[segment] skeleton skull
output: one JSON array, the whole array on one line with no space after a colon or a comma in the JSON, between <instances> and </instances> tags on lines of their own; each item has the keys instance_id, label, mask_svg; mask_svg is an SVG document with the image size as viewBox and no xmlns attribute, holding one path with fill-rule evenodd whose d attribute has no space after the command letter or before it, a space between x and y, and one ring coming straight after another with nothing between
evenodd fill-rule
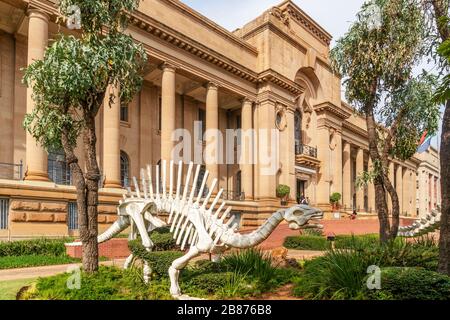
<instances>
[{"instance_id":1,"label":"skeleton skull","mask_svg":"<svg viewBox=\"0 0 450 320\"><path fill-rule=\"evenodd\" d=\"M319 220L323 218L323 212L318 209L310 207L311 206L300 204L302 205L297 205L285 210L284 214L284 218L289 224L289 228L295 230L302 228L322 228L323 226L319 224L310 223L311 220Z\"/></svg>"}]
</instances>

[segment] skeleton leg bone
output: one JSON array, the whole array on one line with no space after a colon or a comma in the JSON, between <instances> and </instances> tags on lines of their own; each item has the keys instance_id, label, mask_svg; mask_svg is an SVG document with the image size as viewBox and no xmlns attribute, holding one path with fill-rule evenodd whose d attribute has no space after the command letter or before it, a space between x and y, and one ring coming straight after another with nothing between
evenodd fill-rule
<instances>
[{"instance_id":1,"label":"skeleton leg bone","mask_svg":"<svg viewBox=\"0 0 450 320\"><path fill-rule=\"evenodd\" d=\"M179 258L174 261L169 269L169 275L171 283L170 292L173 297L179 299L182 297L180 288L178 283L180 271L185 267L186 267L190 260L198 256L201 252L196 246L192 246L189 250L187 254Z\"/></svg>"}]
</instances>

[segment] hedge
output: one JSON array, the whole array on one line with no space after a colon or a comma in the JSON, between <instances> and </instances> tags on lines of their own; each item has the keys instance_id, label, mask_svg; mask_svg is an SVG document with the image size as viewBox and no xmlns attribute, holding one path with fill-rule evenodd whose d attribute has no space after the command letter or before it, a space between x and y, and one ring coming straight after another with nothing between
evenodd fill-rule
<instances>
[{"instance_id":1,"label":"hedge","mask_svg":"<svg viewBox=\"0 0 450 320\"><path fill-rule=\"evenodd\" d=\"M286 237L284 243L284 247L289 249L306 250L316 250L321 251L329 249L331 245L327 238L322 236L306 235L296 236ZM355 246L353 244L368 245L373 245L379 243L379 239L378 235L372 234L366 235L339 235L335 237L335 249L344 249Z\"/></svg>"},{"instance_id":2,"label":"hedge","mask_svg":"<svg viewBox=\"0 0 450 320\"><path fill-rule=\"evenodd\" d=\"M365 296L370 299L381 300L450 300L450 277L436 272L430 271L420 268L407 268L392 267L382 269L381 274L381 290L373 290L365 289Z\"/></svg>"},{"instance_id":3,"label":"hedge","mask_svg":"<svg viewBox=\"0 0 450 320\"><path fill-rule=\"evenodd\" d=\"M60 239L50 239L42 238L40 239L26 240L20 241L4 242L0 242L0 257L13 256L39 255L56 256L65 256L66 252L65 243L73 241L74 240L70 238Z\"/></svg>"}]
</instances>

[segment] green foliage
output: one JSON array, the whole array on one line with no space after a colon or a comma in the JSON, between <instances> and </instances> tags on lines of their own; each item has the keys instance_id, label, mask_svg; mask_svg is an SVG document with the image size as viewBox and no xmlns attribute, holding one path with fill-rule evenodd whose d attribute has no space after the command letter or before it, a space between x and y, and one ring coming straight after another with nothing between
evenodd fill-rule
<instances>
[{"instance_id":1,"label":"green foliage","mask_svg":"<svg viewBox=\"0 0 450 320\"><path fill-rule=\"evenodd\" d=\"M100 267L98 272L89 274L82 272L80 289L68 289L67 282L73 274L66 273L46 278L40 278L34 286L24 294L23 299L65 300L132 300L155 299L171 299L168 289L169 285L167 280L158 282L151 286L146 286L136 274L137 270L123 270L112 267Z\"/></svg>"},{"instance_id":2,"label":"green foliage","mask_svg":"<svg viewBox=\"0 0 450 320\"><path fill-rule=\"evenodd\" d=\"M329 244L327 242L326 238L322 236L306 235L302 235L300 236L293 236L285 238L283 246L290 249L303 250L316 250L320 251L325 250L329 248Z\"/></svg>"},{"instance_id":3,"label":"green foliage","mask_svg":"<svg viewBox=\"0 0 450 320\"><path fill-rule=\"evenodd\" d=\"M380 241L379 239L379 235L375 234L367 234L365 235L337 235L335 239L335 248L340 249L345 249L357 247L363 247L378 246Z\"/></svg>"},{"instance_id":4,"label":"green foliage","mask_svg":"<svg viewBox=\"0 0 450 320\"><path fill-rule=\"evenodd\" d=\"M169 268L174 260L181 257L183 253L179 251L156 251L150 252L146 251L142 244L137 241L134 241L129 244L130 249L134 256L140 259L148 262L154 276L161 277L168 277L168 272Z\"/></svg>"},{"instance_id":5,"label":"green foliage","mask_svg":"<svg viewBox=\"0 0 450 320\"><path fill-rule=\"evenodd\" d=\"M425 15L419 0L370 0L364 4L356 22L352 25L344 37L338 40L331 52L332 66L344 79L347 100L366 116L375 118L380 125L375 136L371 138L378 147L382 157L394 156L402 160L408 159L415 153L421 134L426 130L431 134L435 133L438 127L439 109L432 99L436 81L434 77L424 74L413 78L413 67L419 64L426 49L424 41L427 35ZM371 173L365 173L359 177L357 185L361 186L370 182L385 170L378 164ZM366 11L374 7L380 10L380 27L372 28L368 21ZM386 135L386 130L393 130L391 135Z\"/></svg>"},{"instance_id":6,"label":"green foliage","mask_svg":"<svg viewBox=\"0 0 450 320\"><path fill-rule=\"evenodd\" d=\"M359 239L355 237L349 239L341 240L341 249L329 250L324 256L305 262L303 274L295 280L295 294L308 299L354 299L364 297L363 291L368 267L374 265L380 267L419 267L430 270L435 271L437 267L438 257L438 248L427 242L425 246L422 242L409 243L401 239L384 244L380 244L374 236ZM338 246L338 240L335 245Z\"/></svg>"},{"instance_id":7,"label":"green foliage","mask_svg":"<svg viewBox=\"0 0 450 320\"><path fill-rule=\"evenodd\" d=\"M364 294L368 299L383 300L450 300L450 277L439 273L418 268L406 268L392 267L382 269L381 274L381 290L368 290L366 287Z\"/></svg>"},{"instance_id":8,"label":"green foliage","mask_svg":"<svg viewBox=\"0 0 450 320\"><path fill-rule=\"evenodd\" d=\"M24 125L31 135L47 149L62 149L61 134L67 135L69 145L75 148L77 138L85 126L86 114L96 115L103 102L108 85L113 85L120 88L120 99L122 103L128 103L139 90L142 83L142 75L147 59L145 51L141 45L136 43L131 37L121 32L126 23L126 11L131 11L138 7L138 1L134 0L95 1L63 0L60 4L60 11L64 14L71 14L67 9L72 5L77 5L81 10L82 25L83 29L80 37L69 36L61 34L47 49L43 60L35 61L25 69L24 83L33 89L33 98L35 102L35 107L32 113L25 116ZM102 26L108 27L108 33L102 32ZM110 95L110 104L114 96Z\"/></svg>"},{"instance_id":9,"label":"green foliage","mask_svg":"<svg viewBox=\"0 0 450 320\"><path fill-rule=\"evenodd\" d=\"M338 202L340 201L342 197L340 193L337 192L333 193L330 197L330 202L334 204L340 203Z\"/></svg>"},{"instance_id":10,"label":"green foliage","mask_svg":"<svg viewBox=\"0 0 450 320\"><path fill-rule=\"evenodd\" d=\"M304 229L300 230L300 234L306 236L323 236L323 229L319 228L306 228L308 229Z\"/></svg>"},{"instance_id":11,"label":"green foliage","mask_svg":"<svg viewBox=\"0 0 450 320\"><path fill-rule=\"evenodd\" d=\"M20 241L4 242L0 242L0 257L13 256L41 255L52 256L65 256L66 250L64 244L67 242L71 242L73 239L68 238L55 240L51 239L42 238L40 239L28 240Z\"/></svg>"},{"instance_id":12,"label":"green foliage","mask_svg":"<svg viewBox=\"0 0 450 320\"><path fill-rule=\"evenodd\" d=\"M238 271L240 275L250 275L258 279L263 286L269 283L272 278L273 280L275 273L275 267L272 266L273 260L270 254L266 253L259 249L252 248L250 249L234 252L225 256L224 257L222 263L228 270Z\"/></svg>"},{"instance_id":13,"label":"green foliage","mask_svg":"<svg viewBox=\"0 0 450 320\"><path fill-rule=\"evenodd\" d=\"M67 256L41 255L21 255L19 256L6 256L0 257L0 269L5 269L22 268L40 266L66 264L78 262L81 260Z\"/></svg>"},{"instance_id":14,"label":"green foliage","mask_svg":"<svg viewBox=\"0 0 450 320\"><path fill-rule=\"evenodd\" d=\"M290 193L290 187L286 185L281 184L277 186L276 191L277 197L282 198L283 198L289 195Z\"/></svg>"},{"instance_id":15,"label":"green foliage","mask_svg":"<svg viewBox=\"0 0 450 320\"><path fill-rule=\"evenodd\" d=\"M442 81L436 91L435 96L434 98L437 103L440 103L445 104L447 100L450 100L450 74L447 73L442 80ZM447 40L440 44L440 45L437 51L438 51L439 56L445 61L447 65L450 65L450 39L447 39Z\"/></svg>"}]
</instances>

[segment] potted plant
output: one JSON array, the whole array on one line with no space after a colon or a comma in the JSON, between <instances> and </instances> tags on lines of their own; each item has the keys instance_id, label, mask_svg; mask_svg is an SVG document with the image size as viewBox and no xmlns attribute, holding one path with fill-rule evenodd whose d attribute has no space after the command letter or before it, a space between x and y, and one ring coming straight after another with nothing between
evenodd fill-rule
<instances>
[{"instance_id":1,"label":"potted plant","mask_svg":"<svg viewBox=\"0 0 450 320\"><path fill-rule=\"evenodd\" d=\"M334 192L330 197L330 202L332 205L333 210L338 210L339 208L339 202L341 199L341 194L337 192Z\"/></svg>"},{"instance_id":2,"label":"potted plant","mask_svg":"<svg viewBox=\"0 0 450 320\"><path fill-rule=\"evenodd\" d=\"M278 185L276 189L276 193L277 197L281 199L281 205L287 205L290 192L290 187L286 185L281 184L279 185Z\"/></svg>"}]
</instances>

